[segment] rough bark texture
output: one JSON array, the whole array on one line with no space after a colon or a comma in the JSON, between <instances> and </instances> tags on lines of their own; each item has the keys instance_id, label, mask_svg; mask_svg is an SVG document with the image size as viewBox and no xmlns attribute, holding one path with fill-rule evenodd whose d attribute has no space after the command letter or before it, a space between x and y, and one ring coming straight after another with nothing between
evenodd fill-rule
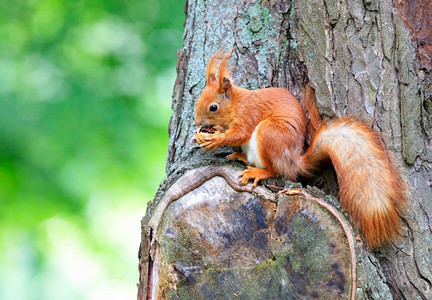
<instances>
[{"instance_id":1,"label":"rough bark texture","mask_svg":"<svg viewBox=\"0 0 432 300\"><path fill-rule=\"evenodd\" d=\"M189 0L186 4L185 45L178 53L178 74L173 97L173 114L170 125L170 140L167 162L167 180L160 188L143 221L143 232L140 253L140 274L139 299L144 299L152 293L147 288L155 272L163 269L174 277L165 282L159 294L171 298L197 297L230 298L225 294L215 294L215 291L230 292L240 298L255 295L268 297L244 269L230 267L241 266L252 272L265 269L270 278L281 280L274 282L281 296L312 296L319 287L312 284L317 278L309 278L306 271L302 273L309 281L290 282L289 286L304 285L308 294L298 294L295 289L283 289L282 279L296 279L294 274L274 275L274 270L291 270L289 265L267 260L269 253L276 253L273 257L288 259L286 249L296 249L291 245L281 251L280 245L291 239L286 235L278 242L271 239L275 236L275 220L284 211L282 201L271 202L272 197L266 189L266 197L246 196L247 190L235 191L228 188L222 179L214 179L200 187L188 187L187 181L181 188L168 190L185 172L206 165L221 165L231 149L224 147L212 153L202 151L192 140L195 102L205 85L205 65L210 56L219 49L233 49L232 76L237 85L249 88L285 87L301 98L302 87L309 80L316 91L317 105L323 117L331 117L349 114L364 120L380 132L384 141L392 152L410 187L410 204L404 223L404 234L397 243L377 252L371 252L360 242L356 247L356 298L365 299L432 299L432 148L429 140L432 135L432 81L431 66L432 48L430 15L432 1L428 0L416 4L411 1L369 0L351 0L331 1L315 0L293 1L207 1ZM240 253L248 262L238 262L234 257L230 263L220 258L201 265L203 258L192 255L193 251L209 251L229 237L237 240L222 247L232 255L244 246L231 223L238 219L241 209L245 209L246 219L252 222L246 234L262 234L262 240L250 238L249 253ZM232 231L225 230L226 236L207 245L205 233L216 229L205 224L191 226L200 218L181 204L191 202L189 192L208 195L207 205L200 202L193 207L215 217L210 223L217 219L232 225ZM318 223L335 233L342 229L340 221L322 218L318 208L308 209L312 213L309 217L317 216ZM347 283L351 280L349 269L349 257L338 260L342 276ZM333 292L349 298L351 284L338 286ZM246 208L249 202L266 216L264 223L260 223L253 211ZM161 212L160 224L164 231L156 230L160 223L149 224L149 220L158 213L158 205ZM324 234L317 234L326 241L309 246L328 245L334 242ZM159 205L168 197L173 201L162 213ZM194 284L193 279L196 274L204 274L215 280L206 282L200 276ZM174 240L179 252L159 254L169 249ZM302 254L292 250L289 261L297 261ZM330 177L325 177L329 193L335 190ZM332 280L330 273L324 271L318 281ZM221 269L230 270L231 282L226 275L213 272ZM185 269L193 265L204 269L187 273ZM330 255L322 261L329 266L336 256ZM231 281L245 286L219 286L219 282L235 284ZM288 222L284 225L288 231L296 227ZM346 242L338 242L336 247L347 247ZM254 291L244 294L245 287ZM272 205L276 205L275 212L271 212ZM231 213L226 205L234 208ZM337 207L337 201L329 201ZM180 234L181 228L189 228Z\"/></svg>"}]
</instances>

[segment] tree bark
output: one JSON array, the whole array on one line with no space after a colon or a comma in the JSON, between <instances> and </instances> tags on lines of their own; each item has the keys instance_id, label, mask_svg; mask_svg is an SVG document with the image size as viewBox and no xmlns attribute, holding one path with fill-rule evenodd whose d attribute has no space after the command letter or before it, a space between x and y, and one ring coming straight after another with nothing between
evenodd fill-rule
<instances>
[{"instance_id":1,"label":"tree bark","mask_svg":"<svg viewBox=\"0 0 432 300\"><path fill-rule=\"evenodd\" d=\"M417 2L381 0L227 1L208 1L188 0L185 6L186 18L183 48L178 51L177 78L174 88L167 165L167 180L161 185L142 222L142 240L140 250L140 280L137 299L243 298L247 299L301 297L380 299L432 299L432 149L430 141L432 134L432 28L430 18L432 0ZM214 152L202 151L192 140L194 129L194 105L204 87L206 61L219 49L233 49L232 76L237 85L252 89L274 86L286 88L301 99L305 83L309 81L316 92L316 100L321 116L330 118L349 114L363 120L380 132L383 140L395 158L409 186L409 207L405 213L403 235L396 243L372 253L355 235L333 195L338 195L334 175L326 171L320 180L307 183L320 186L330 197L315 189L297 186L294 194L278 196L271 190L285 182L272 181L252 191L249 186L239 186L235 177L241 165L225 163L225 156L233 150L223 146Z\"/></svg>"}]
</instances>

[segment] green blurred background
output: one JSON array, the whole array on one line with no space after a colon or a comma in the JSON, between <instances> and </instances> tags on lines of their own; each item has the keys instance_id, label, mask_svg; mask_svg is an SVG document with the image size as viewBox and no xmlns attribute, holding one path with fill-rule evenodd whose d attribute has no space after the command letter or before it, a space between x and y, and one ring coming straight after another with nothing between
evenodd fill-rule
<instances>
[{"instance_id":1,"label":"green blurred background","mask_svg":"<svg viewBox=\"0 0 432 300\"><path fill-rule=\"evenodd\" d=\"M145 213L147 201L151 200L158 186L164 178L171 96L175 77L176 49L181 48L184 17L184 1L166 0L104 1L21 0L0 2L0 299L135 299L138 279L137 256L140 238L140 219Z\"/></svg>"}]
</instances>

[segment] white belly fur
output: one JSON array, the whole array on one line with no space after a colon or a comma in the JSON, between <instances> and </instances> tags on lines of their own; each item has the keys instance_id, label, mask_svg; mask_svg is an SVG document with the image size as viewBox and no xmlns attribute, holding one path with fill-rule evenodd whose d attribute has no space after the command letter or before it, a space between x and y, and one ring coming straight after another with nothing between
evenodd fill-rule
<instances>
[{"instance_id":1,"label":"white belly fur","mask_svg":"<svg viewBox=\"0 0 432 300\"><path fill-rule=\"evenodd\" d=\"M259 123L258 125L253 132L251 138L247 144L242 145L242 149L243 153L247 156L248 161L251 165L264 169L265 167L262 162L259 155L257 142L256 135L257 130L259 126Z\"/></svg>"}]
</instances>

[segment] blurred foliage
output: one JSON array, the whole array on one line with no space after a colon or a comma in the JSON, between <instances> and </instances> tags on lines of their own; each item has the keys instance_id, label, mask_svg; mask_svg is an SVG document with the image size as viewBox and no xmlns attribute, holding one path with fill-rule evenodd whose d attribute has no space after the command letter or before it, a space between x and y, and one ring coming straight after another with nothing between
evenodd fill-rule
<instances>
[{"instance_id":1,"label":"blurred foliage","mask_svg":"<svg viewBox=\"0 0 432 300\"><path fill-rule=\"evenodd\" d=\"M164 176L171 96L175 76L176 50L181 47L184 16L183 1L167 0L108 1L20 0L22 1L0 1L0 299L126 299L135 297L138 278L137 257L140 236L140 218L144 215L147 201L151 199Z\"/></svg>"}]
</instances>

